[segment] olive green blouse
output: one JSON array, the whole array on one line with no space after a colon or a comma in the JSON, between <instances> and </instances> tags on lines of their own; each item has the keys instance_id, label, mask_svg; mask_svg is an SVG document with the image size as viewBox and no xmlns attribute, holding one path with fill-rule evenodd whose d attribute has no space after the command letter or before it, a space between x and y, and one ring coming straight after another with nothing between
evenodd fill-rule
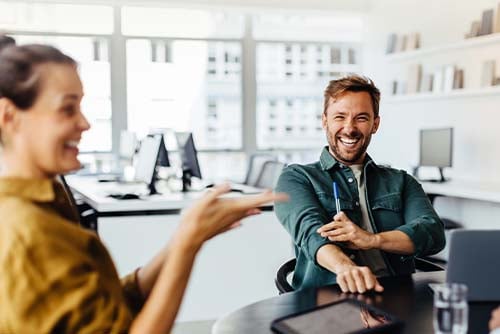
<instances>
[{"instance_id":1,"label":"olive green blouse","mask_svg":"<svg viewBox=\"0 0 500 334\"><path fill-rule=\"evenodd\" d=\"M73 210L62 186L56 181L45 179L0 178L0 333L123 333L128 331L133 318L140 309L144 301L138 287L135 273L126 276L121 282L110 256L98 237L93 233L79 227Z\"/></svg>"}]
</instances>

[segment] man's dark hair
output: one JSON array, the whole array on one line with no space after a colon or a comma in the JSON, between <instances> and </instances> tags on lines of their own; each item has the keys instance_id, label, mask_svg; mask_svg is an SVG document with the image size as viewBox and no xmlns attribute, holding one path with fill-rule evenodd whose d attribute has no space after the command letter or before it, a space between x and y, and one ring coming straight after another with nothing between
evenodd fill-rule
<instances>
[{"instance_id":1,"label":"man's dark hair","mask_svg":"<svg viewBox=\"0 0 500 334\"><path fill-rule=\"evenodd\" d=\"M16 44L15 39L11 37L6 35L1 35L0 33L0 51L4 48L8 46L13 46Z\"/></svg>"},{"instance_id":2,"label":"man's dark hair","mask_svg":"<svg viewBox=\"0 0 500 334\"><path fill-rule=\"evenodd\" d=\"M335 100L347 92L366 92L370 95L372 102L373 109L375 117L379 117L379 111L380 93L379 89L375 86L372 80L366 77L361 76L357 75L351 75L339 79L330 81L324 93L324 112L326 116L326 114L330 99Z\"/></svg>"}]
</instances>

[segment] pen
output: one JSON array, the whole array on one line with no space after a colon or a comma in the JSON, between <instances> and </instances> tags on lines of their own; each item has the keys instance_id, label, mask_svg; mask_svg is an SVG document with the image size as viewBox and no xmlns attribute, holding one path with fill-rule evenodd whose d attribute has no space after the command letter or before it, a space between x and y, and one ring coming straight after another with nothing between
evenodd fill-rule
<instances>
[{"instance_id":1,"label":"pen","mask_svg":"<svg viewBox=\"0 0 500 334\"><path fill-rule=\"evenodd\" d=\"M338 193L338 188L336 183L334 180L333 185L333 192L335 201L336 211L337 215L340 211L340 203Z\"/></svg>"}]
</instances>

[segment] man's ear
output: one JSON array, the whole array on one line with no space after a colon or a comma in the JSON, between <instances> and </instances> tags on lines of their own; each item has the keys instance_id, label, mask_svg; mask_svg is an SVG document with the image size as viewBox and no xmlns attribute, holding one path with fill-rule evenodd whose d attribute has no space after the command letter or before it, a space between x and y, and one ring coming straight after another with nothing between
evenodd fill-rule
<instances>
[{"instance_id":1,"label":"man's ear","mask_svg":"<svg viewBox=\"0 0 500 334\"><path fill-rule=\"evenodd\" d=\"M327 127L327 119L326 112L323 112L322 115L322 126L325 131Z\"/></svg>"},{"instance_id":2,"label":"man's ear","mask_svg":"<svg viewBox=\"0 0 500 334\"><path fill-rule=\"evenodd\" d=\"M380 116L377 116L374 120L374 126L372 132L372 134L375 134L378 130L380 123Z\"/></svg>"}]
</instances>

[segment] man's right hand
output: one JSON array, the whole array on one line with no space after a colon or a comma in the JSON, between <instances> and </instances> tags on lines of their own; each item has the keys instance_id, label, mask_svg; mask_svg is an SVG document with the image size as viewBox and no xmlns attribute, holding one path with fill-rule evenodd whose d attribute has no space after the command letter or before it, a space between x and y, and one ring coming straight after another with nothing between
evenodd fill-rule
<instances>
[{"instance_id":1,"label":"man's right hand","mask_svg":"<svg viewBox=\"0 0 500 334\"><path fill-rule=\"evenodd\" d=\"M337 282L341 288L342 292L359 293L364 293L373 290L377 292L381 292L385 289L382 287L375 276L368 267L363 266L349 265L342 265L336 268Z\"/></svg>"}]
</instances>

